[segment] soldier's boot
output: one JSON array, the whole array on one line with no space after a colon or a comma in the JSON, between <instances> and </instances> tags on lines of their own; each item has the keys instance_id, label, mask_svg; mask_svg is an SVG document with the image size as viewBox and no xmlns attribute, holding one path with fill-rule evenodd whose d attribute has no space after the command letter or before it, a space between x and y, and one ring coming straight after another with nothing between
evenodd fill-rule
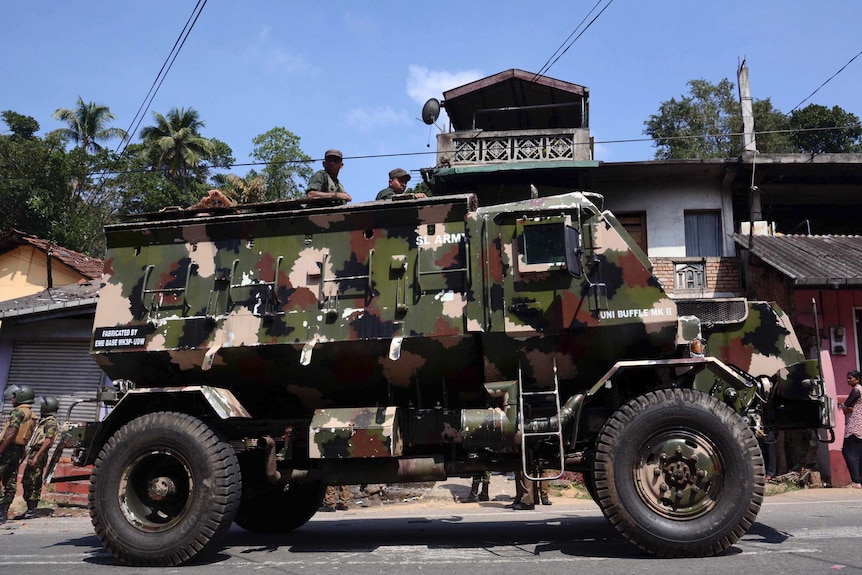
<instances>
[{"instance_id":1,"label":"soldier's boot","mask_svg":"<svg viewBox=\"0 0 862 575\"><path fill-rule=\"evenodd\" d=\"M478 494L480 479L473 479L470 492L467 497L460 500L463 503L472 503L478 501Z\"/></svg>"},{"instance_id":2,"label":"soldier's boot","mask_svg":"<svg viewBox=\"0 0 862 575\"><path fill-rule=\"evenodd\" d=\"M482 482L481 491L478 496L478 501L489 501L489 483Z\"/></svg>"},{"instance_id":3,"label":"soldier's boot","mask_svg":"<svg viewBox=\"0 0 862 575\"><path fill-rule=\"evenodd\" d=\"M8 516L9 505L0 505L0 524L3 524L7 522Z\"/></svg>"},{"instance_id":4,"label":"soldier's boot","mask_svg":"<svg viewBox=\"0 0 862 575\"><path fill-rule=\"evenodd\" d=\"M14 520L21 520L32 519L37 515L35 513L38 505L38 501L27 501L27 509L25 512L14 517Z\"/></svg>"}]
</instances>

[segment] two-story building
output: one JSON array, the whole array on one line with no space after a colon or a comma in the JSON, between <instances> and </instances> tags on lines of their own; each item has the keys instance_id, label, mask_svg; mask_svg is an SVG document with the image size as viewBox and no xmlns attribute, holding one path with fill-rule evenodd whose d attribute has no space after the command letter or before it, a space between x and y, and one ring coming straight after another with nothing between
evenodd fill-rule
<instances>
[{"instance_id":1,"label":"two-story building","mask_svg":"<svg viewBox=\"0 0 862 575\"><path fill-rule=\"evenodd\" d=\"M443 102L452 130L438 135L436 165L423 171L423 177L436 193L474 192L482 203L497 203L530 197L532 185L540 196L575 190L597 193L599 204L613 212L650 258L654 272L683 310L723 299L745 296L777 302L790 315L811 357L822 356L826 383L839 401L845 394L844 375L848 369L858 369L862 355L862 236L862 154L768 155L757 153L753 132L742 157L725 159L604 162L596 160L589 125L589 90L585 87L519 70L508 70L443 93ZM840 453L842 421L829 453L837 485L846 479Z\"/></svg>"}]
</instances>

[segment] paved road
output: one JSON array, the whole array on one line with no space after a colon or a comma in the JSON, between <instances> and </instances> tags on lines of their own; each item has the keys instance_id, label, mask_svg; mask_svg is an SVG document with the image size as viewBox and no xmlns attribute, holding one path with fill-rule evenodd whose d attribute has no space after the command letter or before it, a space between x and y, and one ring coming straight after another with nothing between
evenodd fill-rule
<instances>
[{"instance_id":1,"label":"paved road","mask_svg":"<svg viewBox=\"0 0 862 575\"><path fill-rule=\"evenodd\" d=\"M252 572L268 575L290 573L371 575L419 572L446 575L478 575L521 572L564 575L600 568L602 575L630 575L648 570L664 575L776 573L862 573L862 492L848 489L804 490L768 498L756 523L745 537L721 557L702 559L659 560L647 556L620 538L591 501L558 499L553 507L540 507L531 512L514 512L505 508L505 500L479 504L458 504L442 499L425 503L359 508L333 514L319 514L295 533L281 537L259 537L234 527L224 540L225 548L206 563L167 570L190 575ZM53 572L86 575L106 573L139 573L144 570L122 567L103 549L86 518L47 518L24 522L9 522L0 532L0 569L15 569L16 575L33 575Z\"/></svg>"}]
</instances>

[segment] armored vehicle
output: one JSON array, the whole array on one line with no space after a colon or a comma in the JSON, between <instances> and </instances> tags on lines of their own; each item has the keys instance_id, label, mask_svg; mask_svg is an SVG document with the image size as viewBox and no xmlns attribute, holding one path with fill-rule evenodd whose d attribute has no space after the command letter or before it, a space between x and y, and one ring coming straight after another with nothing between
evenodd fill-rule
<instances>
[{"instance_id":1,"label":"armored vehicle","mask_svg":"<svg viewBox=\"0 0 862 575\"><path fill-rule=\"evenodd\" d=\"M178 565L214 548L232 522L254 533L289 532L316 514L326 485L432 481L486 471L521 471L534 480L545 470L579 471L604 514L626 540L659 557L695 557L718 553L732 545L755 521L765 490L764 464L754 429L830 426L830 409L814 363L806 361L785 314L765 303L740 300L676 304L651 271L650 262L610 212L601 211L594 196L573 192L483 207L470 194L338 205L310 199L146 214L106 229L108 249L92 339L92 355L122 392L105 420L82 427L75 437L75 463L92 466L89 502L94 529L110 553L133 565Z\"/></svg>"}]
</instances>

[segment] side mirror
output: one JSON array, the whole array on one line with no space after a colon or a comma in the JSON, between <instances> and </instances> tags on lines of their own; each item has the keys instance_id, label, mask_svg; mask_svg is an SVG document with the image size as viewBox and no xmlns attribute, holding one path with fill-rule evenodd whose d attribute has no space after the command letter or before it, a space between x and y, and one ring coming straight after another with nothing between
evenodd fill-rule
<instances>
[{"instance_id":1,"label":"side mirror","mask_svg":"<svg viewBox=\"0 0 862 575\"><path fill-rule=\"evenodd\" d=\"M582 256L583 250L580 231L572 226L567 225L565 228L565 256L566 266L571 276L577 278L583 277L583 269Z\"/></svg>"}]
</instances>

